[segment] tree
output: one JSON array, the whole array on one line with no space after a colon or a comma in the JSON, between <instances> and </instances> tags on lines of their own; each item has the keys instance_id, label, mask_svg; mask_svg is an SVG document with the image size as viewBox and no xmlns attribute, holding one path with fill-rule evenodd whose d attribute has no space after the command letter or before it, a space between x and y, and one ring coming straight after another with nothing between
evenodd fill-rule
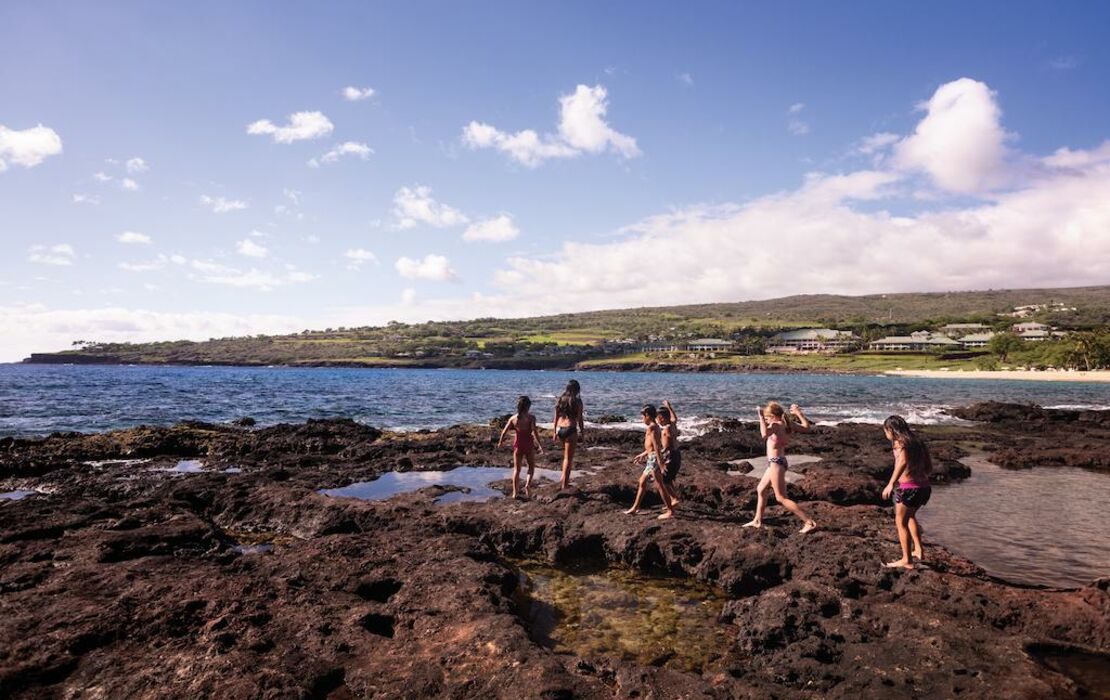
<instances>
[{"instance_id":1,"label":"tree","mask_svg":"<svg viewBox=\"0 0 1110 700\"><path fill-rule=\"evenodd\" d=\"M1024 341L1018 336L1012 333L999 333L990 339L988 346L988 350L998 356L1001 362L1006 362L1009 355L1020 350L1023 346Z\"/></svg>"}]
</instances>

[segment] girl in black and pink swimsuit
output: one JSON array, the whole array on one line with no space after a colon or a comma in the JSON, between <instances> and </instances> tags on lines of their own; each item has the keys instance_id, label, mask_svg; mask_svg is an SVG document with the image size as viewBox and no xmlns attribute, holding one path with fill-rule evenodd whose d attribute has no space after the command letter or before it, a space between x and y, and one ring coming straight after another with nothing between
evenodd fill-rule
<instances>
[{"instance_id":1,"label":"girl in black and pink swimsuit","mask_svg":"<svg viewBox=\"0 0 1110 700\"><path fill-rule=\"evenodd\" d=\"M913 569L913 560L923 560L922 529L916 517L917 510L927 504L931 494L930 476L932 465L930 454L924 443L911 429L905 419L899 416L891 416L882 424L886 437L892 444L894 459L894 468L889 482L881 495L884 500L893 497L895 505L895 522L902 554L901 559L883 564L889 568Z\"/></svg>"}]
</instances>

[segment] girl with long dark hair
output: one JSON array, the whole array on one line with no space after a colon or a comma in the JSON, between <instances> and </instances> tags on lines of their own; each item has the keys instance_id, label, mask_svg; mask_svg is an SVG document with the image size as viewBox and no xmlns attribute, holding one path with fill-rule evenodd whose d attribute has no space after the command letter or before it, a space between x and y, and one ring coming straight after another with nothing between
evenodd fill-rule
<instances>
[{"instance_id":1,"label":"girl with long dark hair","mask_svg":"<svg viewBox=\"0 0 1110 700\"><path fill-rule=\"evenodd\" d=\"M892 445L894 460L894 469L890 479L882 494L884 501L893 495L895 506L895 522L902 554L901 559L883 564L889 568L913 569L913 559L921 560L923 556L922 529L916 517L916 511L927 503L931 495L930 475L932 470L932 462L927 446L901 416L894 415L887 418L883 425L885 435Z\"/></svg>"},{"instance_id":2,"label":"girl with long dark hair","mask_svg":"<svg viewBox=\"0 0 1110 700\"><path fill-rule=\"evenodd\" d=\"M562 395L557 399L553 423L555 431L553 440L562 443L563 451L562 472L560 490L568 488L577 444L582 439L584 430L584 406L580 395L581 389L578 381L572 379L567 383L566 388Z\"/></svg>"},{"instance_id":3,"label":"girl with long dark hair","mask_svg":"<svg viewBox=\"0 0 1110 700\"><path fill-rule=\"evenodd\" d=\"M539 443L537 421L530 411L531 401L529 397L523 395L518 398L516 414L510 417L503 428L497 446L501 447L508 432L513 429L514 433L512 446L513 454L512 488L511 497L517 499L519 477L522 463L527 462L528 467L527 476L524 486L524 495L530 497L534 474L536 449L542 454L543 450Z\"/></svg>"}]
</instances>

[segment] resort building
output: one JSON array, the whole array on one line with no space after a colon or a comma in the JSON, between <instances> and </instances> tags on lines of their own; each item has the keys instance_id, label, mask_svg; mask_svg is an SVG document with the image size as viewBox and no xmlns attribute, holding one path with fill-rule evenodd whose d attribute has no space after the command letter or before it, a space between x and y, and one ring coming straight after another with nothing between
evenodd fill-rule
<instances>
[{"instance_id":1,"label":"resort building","mask_svg":"<svg viewBox=\"0 0 1110 700\"><path fill-rule=\"evenodd\" d=\"M1042 323L1034 322L1023 322L1012 325L1011 329L1014 333L1021 334L1031 331L1047 331L1051 330L1050 326Z\"/></svg>"},{"instance_id":2,"label":"resort building","mask_svg":"<svg viewBox=\"0 0 1110 700\"><path fill-rule=\"evenodd\" d=\"M981 333L976 333L967 335L958 339L959 344L966 349L970 349L983 348L987 347L990 341L995 335L993 332L985 332Z\"/></svg>"},{"instance_id":3,"label":"resort building","mask_svg":"<svg viewBox=\"0 0 1110 700\"><path fill-rule=\"evenodd\" d=\"M926 331L918 331L906 336L889 336L869 343L869 348L873 350L886 351L925 351L948 350L962 347L960 342L944 335L930 333Z\"/></svg>"},{"instance_id":4,"label":"resort building","mask_svg":"<svg viewBox=\"0 0 1110 700\"><path fill-rule=\"evenodd\" d=\"M945 325L938 330L939 333L952 338L960 338L967 335L984 333L990 331L990 327L984 324L978 323L953 323Z\"/></svg>"},{"instance_id":5,"label":"resort building","mask_svg":"<svg viewBox=\"0 0 1110 700\"><path fill-rule=\"evenodd\" d=\"M641 349L644 352L693 352L704 353L727 352L733 349L734 345L733 341L719 339L703 338L690 341L667 341L661 340L644 345Z\"/></svg>"},{"instance_id":6,"label":"resort building","mask_svg":"<svg viewBox=\"0 0 1110 700\"><path fill-rule=\"evenodd\" d=\"M786 354L791 353L830 353L843 351L856 346L859 342L859 337L850 332L825 328L811 328L784 332L774 335L768 342L766 352Z\"/></svg>"}]
</instances>

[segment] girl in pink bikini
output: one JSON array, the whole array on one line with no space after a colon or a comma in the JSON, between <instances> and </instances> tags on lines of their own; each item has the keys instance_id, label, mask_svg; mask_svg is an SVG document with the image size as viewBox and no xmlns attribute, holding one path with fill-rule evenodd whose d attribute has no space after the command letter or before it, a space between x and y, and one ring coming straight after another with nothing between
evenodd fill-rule
<instances>
[{"instance_id":1,"label":"girl in pink bikini","mask_svg":"<svg viewBox=\"0 0 1110 700\"><path fill-rule=\"evenodd\" d=\"M524 487L524 493L526 497L530 496L530 489L533 480L535 465L535 456L537 449L542 453L536 420L530 411L531 401L529 397L523 395L518 398L517 413L509 418L502 431L498 443L500 449L509 430L514 430L513 446L512 499L517 499L518 482L522 462L526 460L528 465L527 477Z\"/></svg>"},{"instance_id":2,"label":"girl in pink bikini","mask_svg":"<svg viewBox=\"0 0 1110 700\"><path fill-rule=\"evenodd\" d=\"M813 425L796 404L791 406L790 413L800 421L800 425L794 424L779 403L772 401L764 408L757 408L761 435L766 442L767 468L757 487L757 504L754 518L743 527L761 528L766 502L766 490L770 487L779 503L804 522L800 532L806 534L817 527L817 523L792 500L787 497L785 474L788 468L786 450L793 430L806 431Z\"/></svg>"},{"instance_id":3,"label":"girl in pink bikini","mask_svg":"<svg viewBox=\"0 0 1110 700\"><path fill-rule=\"evenodd\" d=\"M902 554L901 559L883 564L889 568L913 569L913 559L921 560L923 556L922 531L916 517L917 510L927 504L931 494L930 476L932 465L930 454L925 444L911 429L905 419L899 416L889 416L883 425L886 438L893 444L894 468L889 482L881 494L884 501L893 495L895 506L895 522ZM913 549L909 546L912 540Z\"/></svg>"}]
</instances>

